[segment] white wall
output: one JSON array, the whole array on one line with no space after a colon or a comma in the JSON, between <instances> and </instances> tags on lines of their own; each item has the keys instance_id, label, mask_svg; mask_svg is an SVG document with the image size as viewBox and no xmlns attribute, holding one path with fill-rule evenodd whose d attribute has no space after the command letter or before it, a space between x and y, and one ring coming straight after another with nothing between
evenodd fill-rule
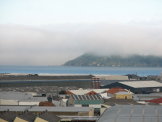
<instances>
[{"instance_id":1,"label":"white wall","mask_svg":"<svg viewBox=\"0 0 162 122\"><path fill-rule=\"evenodd\" d=\"M75 104L74 107L82 107L82 105L80 104Z\"/></svg>"},{"instance_id":2,"label":"white wall","mask_svg":"<svg viewBox=\"0 0 162 122\"><path fill-rule=\"evenodd\" d=\"M19 105L39 105L39 102L29 102L21 101L20 100Z\"/></svg>"},{"instance_id":3,"label":"white wall","mask_svg":"<svg viewBox=\"0 0 162 122\"><path fill-rule=\"evenodd\" d=\"M18 105L18 100L8 100L0 99L0 105Z\"/></svg>"}]
</instances>

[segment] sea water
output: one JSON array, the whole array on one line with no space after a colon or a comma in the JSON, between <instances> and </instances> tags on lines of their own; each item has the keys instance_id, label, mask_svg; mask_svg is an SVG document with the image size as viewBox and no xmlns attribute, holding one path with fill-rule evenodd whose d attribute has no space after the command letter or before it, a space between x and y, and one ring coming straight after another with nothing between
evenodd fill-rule
<instances>
[{"instance_id":1,"label":"sea water","mask_svg":"<svg viewBox=\"0 0 162 122\"><path fill-rule=\"evenodd\" d=\"M0 73L22 73L39 74L75 74L96 75L121 75L132 74L136 74L140 76L156 75L160 75L162 72L162 67L127 67L80 67L62 66L0 66Z\"/></svg>"}]
</instances>

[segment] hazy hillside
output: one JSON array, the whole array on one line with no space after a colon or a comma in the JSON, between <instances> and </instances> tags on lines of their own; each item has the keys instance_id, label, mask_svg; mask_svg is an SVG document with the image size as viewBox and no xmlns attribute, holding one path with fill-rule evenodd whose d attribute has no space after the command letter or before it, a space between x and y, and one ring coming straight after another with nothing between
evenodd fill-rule
<instances>
[{"instance_id":1,"label":"hazy hillside","mask_svg":"<svg viewBox=\"0 0 162 122\"><path fill-rule=\"evenodd\" d=\"M69 61L64 64L66 66L112 66L116 67L120 66L125 67L123 66L140 67L162 67L162 57L154 56L148 56L134 55L126 57L116 56L100 56L89 54L85 54L80 56L75 59Z\"/></svg>"}]
</instances>

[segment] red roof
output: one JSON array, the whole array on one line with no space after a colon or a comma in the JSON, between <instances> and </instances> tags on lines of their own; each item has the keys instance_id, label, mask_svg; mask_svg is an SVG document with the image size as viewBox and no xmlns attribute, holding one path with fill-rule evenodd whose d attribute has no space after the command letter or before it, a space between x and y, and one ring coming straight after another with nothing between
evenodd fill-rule
<instances>
[{"instance_id":1,"label":"red roof","mask_svg":"<svg viewBox=\"0 0 162 122\"><path fill-rule=\"evenodd\" d=\"M91 91L86 94L87 95L93 95L98 94L94 91Z\"/></svg>"},{"instance_id":2,"label":"red roof","mask_svg":"<svg viewBox=\"0 0 162 122\"><path fill-rule=\"evenodd\" d=\"M75 94L70 91L66 91L66 94L70 95Z\"/></svg>"},{"instance_id":3,"label":"red roof","mask_svg":"<svg viewBox=\"0 0 162 122\"><path fill-rule=\"evenodd\" d=\"M146 102L157 103L162 103L162 98L158 98L158 99L146 100Z\"/></svg>"},{"instance_id":4,"label":"red roof","mask_svg":"<svg viewBox=\"0 0 162 122\"><path fill-rule=\"evenodd\" d=\"M114 94L121 91L127 91L125 89L121 88L112 88L108 90L107 93Z\"/></svg>"}]
</instances>

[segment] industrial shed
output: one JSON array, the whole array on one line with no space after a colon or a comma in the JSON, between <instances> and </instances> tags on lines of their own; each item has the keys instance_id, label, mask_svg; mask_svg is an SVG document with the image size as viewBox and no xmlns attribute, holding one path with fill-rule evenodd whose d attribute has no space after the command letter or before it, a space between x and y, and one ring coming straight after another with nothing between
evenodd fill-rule
<instances>
[{"instance_id":1,"label":"industrial shed","mask_svg":"<svg viewBox=\"0 0 162 122\"><path fill-rule=\"evenodd\" d=\"M115 106L110 108L106 110L103 114L99 119L98 122L162 122L162 106L152 105L117 105Z\"/></svg>"},{"instance_id":2,"label":"industrial shed","mask_svg":"<svg viewBox=\"0 0 162 122\"><path fill-rule=\"evenodd\" d=\"M84 107L84 106L88 107L101 108L101 103L102 105L104 101L103 100L101 96L102 95L97 95L99 94L95 95L71 95L68 101L68 105L70 106L71 105L78 107Z\"/></svg>"},{"instance_id":3,"label":"industrial shed","mask_svg":"<svg viewBox=\"0 0 162 122\"><path fill-rule=\"evenodd\" d=\"M123 88L129 90L134 93L136 94L153 93L162 92L162 83L155 81L126 81L124 82L117 82L107 85L106 85L102 88L111 88L118 87Z\"/></svg>"},{"instance_id":4,"label":"industrial shed","mask_svg":"<svg viewBox=\"0 0 162 122\"><path fill-rule=\"evenodd\" d=\"M47 106L49 107L45 106L43 107L37 106L0 106L0 115L2 111L3 112L7 112L5 111L14 112L21 113L27 111L32 113L36 113L39 114L43 112L46 112L54 114L60 116L60 115L69 116L94 116L94 109L91 107L55 107L51 106L53 107L49 106L51 107Z\"/></svg>"},{"instance_id":5,"label":"industrial shed","mask_svg":"<svg viewBox=\"0 0 162 122\"><path fill-rule=\"evenodd\" d=\"M81 107L93 107L94 109L94 114L96 115L100 115L101 111L101 106L104 102L101 96L102 95L95 94L97 95L71 95L68 101L68 105L70 106Z\"/></svg>"}]
</instances>

